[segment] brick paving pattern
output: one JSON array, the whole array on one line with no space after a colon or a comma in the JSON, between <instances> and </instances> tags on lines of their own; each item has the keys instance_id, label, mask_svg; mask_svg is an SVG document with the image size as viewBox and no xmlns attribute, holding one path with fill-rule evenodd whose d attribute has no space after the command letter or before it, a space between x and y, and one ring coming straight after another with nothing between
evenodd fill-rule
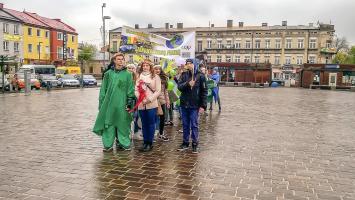
<instances>
[{"instance_id":1,"label":"brick paving pattern","mask_svg":"<svg viewBox=\"0 0 355 200\"><path fill-rule=\"evenodd\" d=\"M186 152L175 151L181 142L181 134L176 131L180 126L167 128L167 133L171 138L170 142L157 142L152 152L146 153L137 152L141 143L135 143L133 149L128 152L103 153L100 138L90 132L97 113L98 88L91 89L41 92L26 96L22 94L0 95L0 199L32 199L36 200L53 199L123 199L127 200L136 199L207 199L225 200L232 199L291 199L310 200L314 199L345 200L355 199L355 93L283 88L276 89L222 88L223 111L219 113L215 110L206 117L201 118L201 152L195 156L190 150Z\"/></svg>"}]
</instances>

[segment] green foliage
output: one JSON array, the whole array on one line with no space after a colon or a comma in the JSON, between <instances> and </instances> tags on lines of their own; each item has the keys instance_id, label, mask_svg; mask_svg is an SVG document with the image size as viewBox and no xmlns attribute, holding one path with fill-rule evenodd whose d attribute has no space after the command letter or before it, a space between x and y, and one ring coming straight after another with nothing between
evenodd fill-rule
<instances>
[{"instance_id":1,"label":"green foliage","mask_svg":"<svg viewBox=\"0 0 355 200\"><path fill-rule=\"evenodd\" d=\"M96 50L97 50L95 46L91 44L85 43L85 45L84 43L80 49L79 47L79 51L78 60L80 61L84 61L84 62L92 60L94 58Z\"/></svg>"},{"instance_id":2,"label":"green foliage","mask_svg":"<svg viewBox=\"0 0 355 200\"><path fill-rule=\"evenodd\" d=\"M335 56L333 60L333 63L344 64L355 64L355 46L352 46L349 51L345 52L339 51Z\"/></svg>"}]
</instances>

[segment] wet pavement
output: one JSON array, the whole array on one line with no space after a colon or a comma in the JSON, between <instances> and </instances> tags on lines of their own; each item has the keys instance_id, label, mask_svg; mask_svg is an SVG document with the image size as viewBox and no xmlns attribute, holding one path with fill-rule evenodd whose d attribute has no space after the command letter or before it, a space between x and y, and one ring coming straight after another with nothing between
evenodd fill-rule
<instances>
[{"instance_id":1,"label":"wet pavement","mask_svg":"<svg viewBox=\"0 0 355 200\"><path fill-rule=\"evenodd\" d=\"M346 200L355 199L355 93L347 92L281 88L256 89L246 88L221 88L223 108L221 114L215 110L206 117L201 118L201 137L200 153L196 155L190 151L184 152L175 151L181 142L182 136L176 131L180 126L167 128L167 134L172 138L170 142L157 142L152 152L146 153L137 152L141 143L135 143L133 150L126 152L103 153L100 138L90 132L97 113L98 88L33 93L30 97L19 94L0 95L0 199L131 199L214 199L218 200L237 199L315 199Z\"/></svg>"}]
</instances>

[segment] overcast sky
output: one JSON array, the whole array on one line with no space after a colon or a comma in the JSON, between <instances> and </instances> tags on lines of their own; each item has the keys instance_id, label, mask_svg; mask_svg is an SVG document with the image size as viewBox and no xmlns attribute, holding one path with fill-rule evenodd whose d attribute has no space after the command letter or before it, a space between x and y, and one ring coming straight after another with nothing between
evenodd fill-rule
<instances>
[{"instance_id":1,"label":"overcast sky","mask_svg":"<svg viewBox=\"0 0 355 200\"><path fill-rule=\"evenodd\" d=\"M107 5L103 13L112 17L107 24L107 29L112 29L124 25L134 26L134 24L138 24L142 27L147 27L147 23L152 23L154 27L163 27L166 21L176 26L176 22L184 22L184 27L191 26L208 26L209 21L217 26L226 26L226 19L234 19L234 25L237 25L238 21L243 21L245 25L261 25L262 22L267 22L271 25L280 25L282 20L287 20L289 25L296 25L321 22L334 24L337 35L346 37L351 44L355 45L355 28L353 20L355 16L354 12L355 4L355 0L339 0L335 1L315 0L248 0L244 1L234 0L126 0L63 0L59 1L51 0L2 0L5 7L20 10L35 12L43 16L51 18L61 18L62 20L75 28L79 34L79 40L90 43L99 44L101 40L100 29L102 25L101 14L101 6L104 1Z\"/></svg>"}]
</instances>

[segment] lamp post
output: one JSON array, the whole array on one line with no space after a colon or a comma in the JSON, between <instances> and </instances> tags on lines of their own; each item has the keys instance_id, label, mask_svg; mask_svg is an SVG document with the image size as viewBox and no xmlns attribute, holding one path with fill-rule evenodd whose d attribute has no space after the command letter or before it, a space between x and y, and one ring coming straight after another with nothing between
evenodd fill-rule
<instances>
[{"instance_id":1,"label":"lamp post","mask_svg":"<svg viewBox=\"0 0 355 200\"><path fill-rule=\"evenodd\" d=\"M102 29L103 39L103 51L104 49L103 56L103 63L104 67L103 65L104 69L106 64L105 61L105 55L106 51L105 48L106 42L105 44L106 38L105 31L106 33L105 26L105 20L107 19L111 19L111 17L109 16L104 16L104 15L103 11L106 6L106 3L103 3L102 6L102 17L103 25Z\"/></svg>"}]
</instances>

